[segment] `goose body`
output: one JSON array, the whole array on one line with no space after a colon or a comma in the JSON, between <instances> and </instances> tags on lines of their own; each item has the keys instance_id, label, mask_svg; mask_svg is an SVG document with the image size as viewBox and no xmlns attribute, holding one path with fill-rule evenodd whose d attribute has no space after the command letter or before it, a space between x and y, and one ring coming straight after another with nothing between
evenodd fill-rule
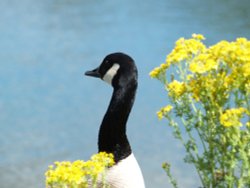
<instances>
[{"instance_id":1,"label":"goose body","mask_svg":"<svg viewBox=\"0 0 250 188\"><path fill-rule=\"evenodd\" d=\"M132 58L125 54L121 53L114 53L105 57L103 61L99 67L91 71L87 71L85 75L99 78L111 85L113 88L113 94L108 108L100 127L98 141L98 146L99 152L113 153L115 160L115 165L108 170L106 177L106 181L111 188L145 188L143 177L139 166L136 159L133 154L126 134L126 124L132 107L134 102L137 86L137 70Z\"/></svg>"}]
</instances>

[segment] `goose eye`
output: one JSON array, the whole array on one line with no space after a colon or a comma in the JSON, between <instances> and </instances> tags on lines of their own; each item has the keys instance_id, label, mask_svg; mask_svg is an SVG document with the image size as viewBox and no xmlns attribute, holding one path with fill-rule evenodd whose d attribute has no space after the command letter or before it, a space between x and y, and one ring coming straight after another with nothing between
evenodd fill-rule
<instances>
[{"instance_id":1,"label":"goose eye","mask_svg":"<svg viewBox=\"0 0 250 188\"><path fill-rule=\"evenodd\" d=\"M120 65L116 63L110 68L109 68L105 74L102 79L109 84L112 85L112 81L114 77L117 73L118 69L119 71Z\"/></svg>"}]
</instances>

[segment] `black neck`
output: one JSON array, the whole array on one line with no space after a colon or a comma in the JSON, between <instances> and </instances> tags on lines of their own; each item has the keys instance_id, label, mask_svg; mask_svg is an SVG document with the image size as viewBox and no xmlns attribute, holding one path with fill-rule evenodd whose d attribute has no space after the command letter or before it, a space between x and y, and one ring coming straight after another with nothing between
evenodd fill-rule
<instances>
[{"instance_id":1,"label":"black neck","mask_svg":"<svg viewBox=\"0 0 250 188\"><path fill-rule=\"evenodd\" d=\"M126 125L131 109L133 105L137 86L137 83L131 84L124 87L115 88L107 111L102 122L99 133L99 141L98 139L99 152L104 151L108 153L114 153L115 161L117 162L125 158L131 154L131 149L126 133Z\"/></svg>"}]
</instances>

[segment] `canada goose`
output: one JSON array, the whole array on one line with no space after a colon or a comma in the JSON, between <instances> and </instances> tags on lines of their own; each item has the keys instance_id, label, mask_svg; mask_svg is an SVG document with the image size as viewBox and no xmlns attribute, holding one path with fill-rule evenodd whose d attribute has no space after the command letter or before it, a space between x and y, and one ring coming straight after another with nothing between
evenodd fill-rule
<instances>
[{"instance_id":1,"label":"canada goose","mask_svg":"<svg viewBox=\"0 0 250 188\"><path fill-rule=\"evenodd\" d=\"M98 146L99 152L113 153L115 160L115 165L108 170L106 177L107 184L112 188L145 188L143 177L139 166L133 154L128 140L126 134L126 124L132 107L134 102L137 86L137 69L132 58L123 53L114 53L105 57L103 61L99 67L91 71L87 71L85 75L99 78L110 84L113 88L113 94L108 108L100 127L98 141Z\"/></svg>"}]
</instances>

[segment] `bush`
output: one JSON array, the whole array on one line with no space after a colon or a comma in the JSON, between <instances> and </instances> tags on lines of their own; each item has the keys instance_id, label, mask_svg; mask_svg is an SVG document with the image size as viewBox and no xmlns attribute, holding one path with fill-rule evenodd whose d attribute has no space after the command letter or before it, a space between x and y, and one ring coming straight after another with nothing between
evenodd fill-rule
<instances>
[{"instance_id":1,"label":"bush","mask_svg":"<svg viewBox=\"0 0 250 188\"><path fill-rule=\"evenodd\" d=\"M186 155L184 161L194 165L202 183L203 187L209 188L212 187L245 187L250 186L250 99L250 41L244 38L239 38L232 42L222 41L212 46L208 47L203 43L204 37L199 34L193 34L191 39L180 38L172 51L167 57L165 62L150 72L150 76L159 80L164 86L171 104L160 109L157 113L159 119L166 118L173 131L174 136L181 141L186 151ZM169 172L169 165L163 165L170 177L174 187L178 186L171 176Z\"/></svg>"}]
</instances>

